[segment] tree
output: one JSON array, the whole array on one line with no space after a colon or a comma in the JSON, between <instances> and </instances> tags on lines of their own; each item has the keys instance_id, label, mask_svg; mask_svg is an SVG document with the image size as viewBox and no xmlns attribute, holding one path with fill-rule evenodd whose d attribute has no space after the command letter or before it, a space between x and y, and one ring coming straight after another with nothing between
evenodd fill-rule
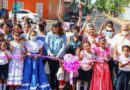
<instances>
[{"instance_id":1,"label":"tree","mask_svg":"<svg viewBox=\"0 0 130 90\"><path fill-rule=\"evenodd\" d=\"M106 0L96 0L96 3L95 3L98 9L104 10L105 8L105 4Z\"/></svg>"},{"instance_id":2,"label":"tree","mask_svg":"<svg viewBox=\"0 0 130 90\"><path fill-rule=\"evenodd\" d=\"M130 0L97 0L95 4L98 9L102 9L102 10L107 12L108 13L113 12L117 13L121 13L122 10L124 5L128 5L130 2Z\"/></svg>"}]
</instances>

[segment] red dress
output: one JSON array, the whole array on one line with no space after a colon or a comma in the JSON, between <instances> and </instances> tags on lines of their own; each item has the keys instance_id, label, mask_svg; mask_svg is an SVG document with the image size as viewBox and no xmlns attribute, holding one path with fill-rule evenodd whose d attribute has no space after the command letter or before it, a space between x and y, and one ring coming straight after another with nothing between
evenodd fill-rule
<instances>
[{"instance_id":1,"label":"red dress","mask_svg":"<svg viewBox=\"0 0 130 90\"><path fill-rule=\"evenodd\" d=\"M109 53L110 55L109 48L106 48L106 50L101 50L101 48L97 48L95 49L98 59L97 57L97 61L94 66L93 69L92 82L91 80L90 90L112 90L112 83L110 73L109 67L106 61L105 63L103 60L108 57Z\"/></svg>"}]
</instances>

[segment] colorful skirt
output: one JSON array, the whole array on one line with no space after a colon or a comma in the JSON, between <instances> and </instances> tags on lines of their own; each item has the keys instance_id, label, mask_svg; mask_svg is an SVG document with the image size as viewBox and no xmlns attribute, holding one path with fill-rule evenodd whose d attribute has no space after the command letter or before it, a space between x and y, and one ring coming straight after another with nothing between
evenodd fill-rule
<instances>
[{"instance_id":1,"label":"colorful skirt","mask_svg":"<svg viewBox=\"0 0 130 90\"><path fill-rule=\"evenodd\" d=\"M108 64L104 62L98 62L96 63L95 64L93 70L92 81L91 82L90 89L88 90L112 90L113 89L112 84L110 72Z\"/></svg>"},{"instance_id":2,"label":"colorful skirt","mask_svg":"<svg viewBox=\"0 0 130 90\"><path fill-rule=\"evenodd\" d=\"M22 84L19 88L18 90L51 90L50 84L49 84L45 73L44 68L42 61L42 58L39 58L36 60L33 59L34 57L27 56L24 63L23 77Z\"/></svg>"}]
</instances>

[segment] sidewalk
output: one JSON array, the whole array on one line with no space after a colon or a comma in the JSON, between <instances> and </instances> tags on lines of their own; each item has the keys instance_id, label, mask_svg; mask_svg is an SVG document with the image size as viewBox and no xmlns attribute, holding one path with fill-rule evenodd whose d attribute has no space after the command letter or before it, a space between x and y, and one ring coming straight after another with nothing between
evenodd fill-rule
<instances>
[{"instance_id":1,"label":"sidewalk","mask_svg":"<svg viewBox=\"0 0 130 90\"><path fill-rule=\"evenodd\" d=\"M126 23L130 24L130 21L128 20L124 20L119 18L113 17L112 17L106 14L102 14L111 20L121 25L122 23Z\"/></svg>"}]
</instances>

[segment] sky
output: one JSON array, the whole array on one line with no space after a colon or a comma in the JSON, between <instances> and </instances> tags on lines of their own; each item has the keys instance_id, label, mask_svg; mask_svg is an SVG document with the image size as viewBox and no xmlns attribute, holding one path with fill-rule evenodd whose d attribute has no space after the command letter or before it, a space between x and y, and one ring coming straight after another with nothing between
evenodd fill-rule
<instances>
[{"instance_id":1,"label":"sky","mask_svg":"<svg viewBox=\"0 0 130 90\"><path fill-rule=\"evenodd\" d=\"M91 3L95 3L97 1L95 0L91 0Z\"/></svg>"}]
</instances>

